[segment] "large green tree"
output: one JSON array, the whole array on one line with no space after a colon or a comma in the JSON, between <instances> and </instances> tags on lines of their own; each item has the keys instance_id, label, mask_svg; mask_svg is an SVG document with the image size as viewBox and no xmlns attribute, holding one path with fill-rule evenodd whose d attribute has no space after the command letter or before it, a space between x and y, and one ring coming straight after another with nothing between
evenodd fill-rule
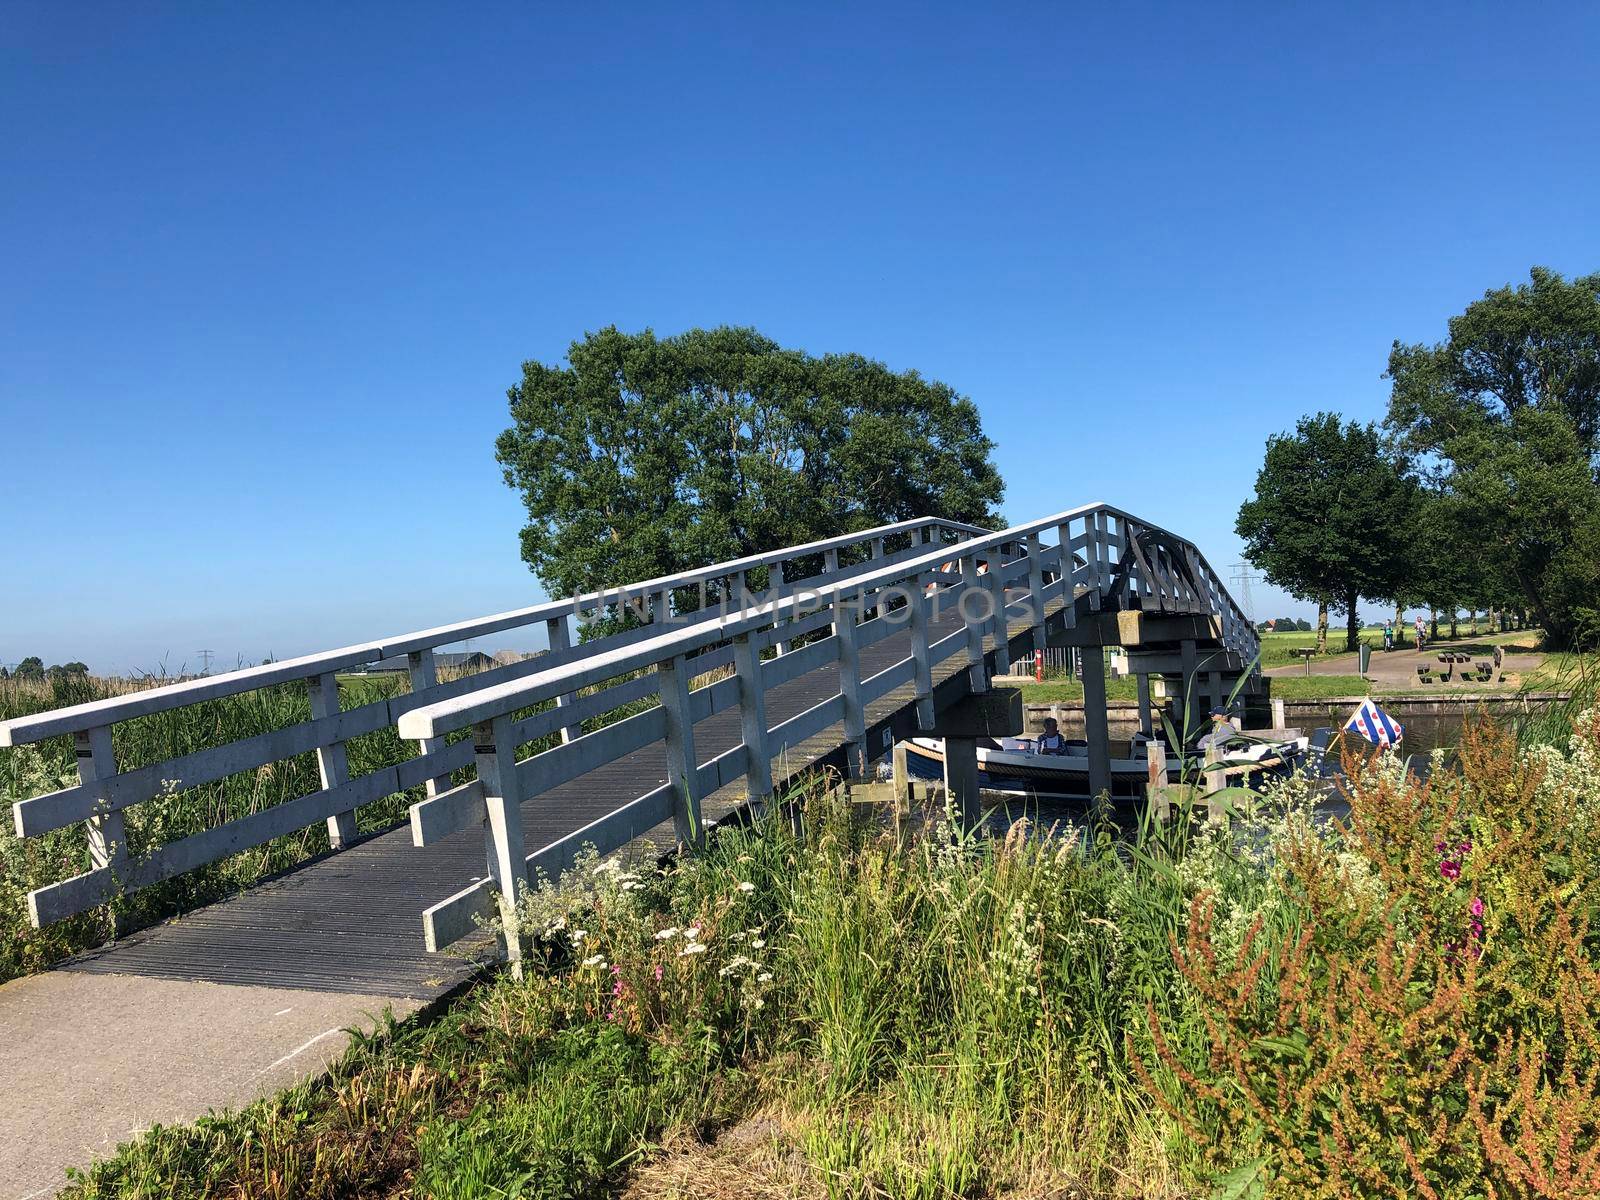
<instances>
[{"instance_id":1,"label":"large green tree","mask_svg":"<svg viewBox=\"0 0 1600 1200\"><path fill-rule=\"evenodd\" d=\"M1300 419L1294 433L1269 437L1254 496L1241 505L1236 524L1248 560L1263 571L1268 580L1298 598L1318 605L1318 647L1325 646L1329 608L1341 609L1347 617L1347 646L1353 650L1359 639L1358 600L1395 596L1407 569L1406 542L1417 500L1416 486L1386 449L1375 425L1342 422L1337 414L1321 413Z\"/></svg>"},{"instance_id":2,"label":"large green tree","mask_svg":"<svg viewBox=\"0 0 1600 1200\"><path fill-rule=\"evenodd\" d=\"M1451 494L1460 509L1463 553L1480 555L1513 583L1556 647L1569 643L1600 588L1600 493L1595 469L1600 447L1600 273L1567 280L1555 272L1535 267L1527 284L1491 290L1449 321L1449 339L1433 346L1395 343L1388 362L1392 391L1387 422L1441 490Z\"/></svg>"},{"instance_id":3,"label":"large green tree","mask_svg":"<svg viewBox=\"0 0 1600 1200\"><path fill-rule=\"evenodd\" d=\"M723 327L662 338L605 328L571 345L565 365L526 362L519 383L508 391L512 424L497 440L497 455L507 483L521 494L530 519L521 534L522 556L552 596L612 586L920 515L995 525L1003 488L975 405L950 387L854 354L816 357L781 346L752 329Z\"/></svg>"}]
</instances>

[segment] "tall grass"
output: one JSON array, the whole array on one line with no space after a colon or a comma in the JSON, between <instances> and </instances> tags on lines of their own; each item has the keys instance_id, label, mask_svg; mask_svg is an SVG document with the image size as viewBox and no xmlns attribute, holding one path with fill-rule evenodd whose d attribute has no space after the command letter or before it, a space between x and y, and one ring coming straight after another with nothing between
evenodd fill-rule
<instances>
[{"instance_id":1,"label":"tall grass","mask_svg":"<svg viewBox=\"0 0 1600 1200\"><path fill-rule=\"evenodd\" d=\"M1127 840L1106 829L1013 827L1001 838L964 834L936 811L898 831L820 788L760 824L719 828L703 851L658 870L594 861L521 897L517 929L539 970L487 983L426 1028L393 1030L356 1048L330 1079L190 1127L153 1131L83 1180L73 1197L597 1196L1034 1197L1600 1197L1600 715L1589 709L1554 743L1518 748L1510 732L1482 727L1465 740L1460 771L1408 779L1393 761L1347 758L1349 819L1333 823L1315 813L1313 783L1291 780L1226 825L1141 821Z\"/></svg>"}]
</instances>

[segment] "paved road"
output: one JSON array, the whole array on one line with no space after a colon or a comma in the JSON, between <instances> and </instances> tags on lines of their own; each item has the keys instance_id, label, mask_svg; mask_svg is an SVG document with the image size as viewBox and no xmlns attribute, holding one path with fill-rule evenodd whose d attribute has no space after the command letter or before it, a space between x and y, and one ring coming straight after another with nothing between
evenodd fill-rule
<instances>
[{"instance_id":1,"label":"paved road","mask_svg":"<svg viewBox=\"0 0 1600 1200\"><path fill-rule=\"evenodd\" d=\"M53 971L0 984L0 1095L0 1197L11 1200L52 1195L64 1182L66 1165L86 1165L153 1124L187 1121L212 1109L240 1106L326 1067L347 1046L346 1027L370 1029L387 1007L401 1018L416 1011L420 1002L381 996L169 980L133 975L93 975Z\"/></svg>"}]
</instances>

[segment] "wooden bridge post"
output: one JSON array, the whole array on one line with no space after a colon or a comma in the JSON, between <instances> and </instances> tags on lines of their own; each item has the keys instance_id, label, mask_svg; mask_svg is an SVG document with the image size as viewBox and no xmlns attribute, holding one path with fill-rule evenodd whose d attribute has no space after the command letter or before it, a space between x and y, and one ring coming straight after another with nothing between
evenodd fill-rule
<instances>
[{"instance_id":1,"label":"wooden bridge post","mask_svg":"<svg viewBox=\"0 0 1600 1200\"><path fill-rule=\"evenodd\" d=\"M407 656L408 670L412 694L417 695L437 685L437 669L433 650L428 648L409 652ZM445 774L425 780L425 793L430 799L450 787L449 775ZM419 739L418 745L423 755L435 753L443 749L446 744L444 737Z\"/></svg>"},{"instance_id":2,"label":"wooden bridge post","mask_svg":"<svg viewBox=\"0 0 1600 1200\"><path fill-rule=\"evenodd\" d=\"M482 785L485 810L484 827L488 871L497 892L498 913L503 927L502 948L515 976L520 978L523 970L524 944L518 921L517 904L527 884L526 850L520 810L521 795L510 716L504 716L474 725L474 749L478 777Z\"/></svg>"},{"instance_id":3,"label":"wooden bridge post","mask_svg":"<svg viewBox=\"0 0 1600 1200\"><path fill-rule=\"evenodd\" d=\"M666 719L665 733L668 779L673 791L673 814L675 833L679 843L685 845L697 845L701 836L700 811L701 798L689 687L688 668L684 655L657 664L660 698Z\"/></svg>"},{"instance_id":4,"label":"wooden bridge post","mask_svg":"<svg viewBox=\"0 0 1600 1200\"><path fill-rule=\"evenodd\" d=\"M741 735L747 751L746 792L748 802L757 812L771 796L773 789L767 736L768 730L759 652L755 641L748 633L735 638L734 645L736 675L739 682Z\"/></svg>"},{"instance_id":5,"label":"wooden bridge post","mask_svg":"<svg viewBox=\"0 0 1600 1200\"><path fill-rule=\"evenodd\" d=\"M571 644L570 633L565 616L546 620L547 637L549 649L552 654L569 649ZM581 725L563 725L560 731L562 744L571 742L582 735ZM556 697L557 707L570 707L575 701L575 695L569 692Z\"/></svg>"},{"instance_id":6,"label":"wooden bridge post","mask_svg":"<svg viewBox=\"0 0 1600 1200\"><path fill-rule=\"evenodd\" d=\"M854 780L866 775L865 713L862 698L857 629L853 611L856 601L836 595L832 606L835 635L837 639L840 688L844 706L843 727L846 742L846 776Z\"/></svg>"},{"instance_id":7,"label":"wooden bridge post","mask_svg":"<svg viewBox=\"0 0 1600 1200\"><path fill-rule=\"evenodd\" d=\"M1059 565L1063 580L1063 596L1064 606L1062 612L1065 628L1072 629L1076 625L1074 553L1072 549L1072 536L1069 522L1057 526L1057 535L1061 561Z\"/></svg>"},{"instance_id":8,"label":"wooden bridge post","mask_svg":"<svg viewBox=\"0 0 1600 1200\"><path fill-rule=\"evenodd\" d=\"M965 554L959 560L964 585L957 603L957 612L961 616L965 629L970 691L974 693L987 692L989 684L984 655L983 642L987 621L970 616L969 600L983 594L977 571L976 555Z\"/></svg>"},{"instance_id":9,"label":"wooden bridge post","mask_svg":"<svg viewBox=\"0 0 1600 1200\"><path fill-rule=\"evenodd\" d=\"M94 785L116 774L111 726L97 726L88 730L76 732L74 738L78 775L86 790L94 794L97 809L105 802L102 790ZM110 867L116 872L124 871L128 860L124 814L120 811L109 811L89 818L86 825L91 864L94 869Z\"/></svg>"},{"instance_id":10,"label":"wooden bridge post","mask_svg":"<svg viewBox=\"0 0 1600 1200\"><path fill-rule=\"evenodd\" d=\"M1086 544L1084 552L1087 581L1089 589L1089 607L1097 612L1101 607L1102 601L1100 590L1103 582L1102 571L1102 515L1097 510L1087 515L1085 522Z\"/></svg>"},{"instance_id":11,"label":"wooden bridge post","mask_svg":"<svg viewBox=\"0 0 1600 1200\"><path fill-rule=\"evenodd\" d=\"M1005 548L1002 544L990 556L987 576L988 588L994 607L994 614L992 624L995 643L995 674L1000 675L1008 674L1010 668L1009 649L1009 634L1005 594L1003 581Z\"/></svg>"},{"instance_id":12,"label":"wooden bridge post","mask_svg":"<svg viewBox=\"0 0 1600 1200\"><path fill-rule=\"evenodd\" d=\"M1045 608L1043 570L1040 559L1042 550L1042 544L1038 533L1028 535L1027 550L1029 561L1030 617L1032 624L1032 647L1036 654L1047 648L1045 620ZM1067 599L1070 604L1070 594Z\"/></svg>"},{"instance_id":13,"label":"wooden bridge post","mask_svg":"<svg viewBox=\"0 0 1600 1200\"><path fill-rule=\"evenodd\" d=\"M1084 713L1089 765L1089 790L1092 798L1104 792L1109 792L1111 784L1108 719L1106 701L1104 652L1102 646L1090 645L1082 648L1081 659L1084 690Z\"/></svg>"},{"instance_id":14,"label":"wooden bridge post","mask_svg":"<svg viewBox=\"0 0 1600 1200\"><path fill-rule=\"evenodd\" d=\"M932 696L933 687L930 652L928 598L925 592L926 583L932 578L931 573L918 576L913 582L909 599L909 620L913 663L913 678L918 728L926 732L933 727L935 714Z\"/></svg>"},{"instance_id":15,"label":"wooden bridge post","mask_svg":"<svg viewBox=\"0 0 1600 1200\"><path fill-rule=\"evenodd\" d=\"M343 740L337 740L316 748L316 754L322 787L329 790L345 783L349 780L347 752ZM340 711L337 677L334 672L326 672L308 679L311 714L314 720L337 715ZM357 836L356 814L352 809L327 817L327 825L332 849L339 850L351 844Z\"/></svg>"},{"instance_id":16,"label":"wooden bridge post","mask_svg":"<svg viewBox=\"0 0 1600 1200\"><path fill-rule=\"evenodd\" d=\"M769 570L768 589L778 600L786 594L784 567L782 559L771 564ZM773 645L776 654L780 656L790 652L791 646L787 640L775 635L781 632L782 624L781 619L775 627Z\"/></svg>"},{"instance_id":17,"label":"wooden bridge post","mask_svg":"<svg viewBox=\"0 0 1600 1200\"><path fill-rule=\"evenodd\" d=\"M1154 737L1153 716L1149 675L1143 672L1136 674L1139 720L1140 728L1146 737Z\"/></svg>"}]
</instances>

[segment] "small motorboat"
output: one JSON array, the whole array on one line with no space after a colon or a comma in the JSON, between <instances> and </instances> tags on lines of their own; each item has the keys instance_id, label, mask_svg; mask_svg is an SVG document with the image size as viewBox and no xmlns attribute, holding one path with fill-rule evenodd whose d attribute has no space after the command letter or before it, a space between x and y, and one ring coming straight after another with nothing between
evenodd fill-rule
<instances>
[{"instance_id":1,"label":"small motorboat","mask_svg":"<svg viewBox=\"0 0 1600 1200\"><path fill-rule=\"evenodd\" d=\"M978 739L977 753L981 787L990 789L1089 799L1088 742L1082 739L1067 739L1065 754L1038 754L1035 738ZM1221 763L1212 769L1224 770L1230 784L1251 783L1288 771L1304 756L1309 739L1297 736L1269 740L1242 734L1224 744ZM1148 740L1141 733L1128 742L1113 741L1110 765L1112 798L1134 799L1144 796L1149 775ZM905 742L908 770L923 778L942 778L944 766L944 746L941 738L915 737ZM1191 774L1203 769L1203 751L1190 750L1182 757L1168 753L1166 765L1168 782L1180 782L1186 767ZM1120 757L1117 752L1125 746L1127 752Z\"/></svg>"}]
</instances>

